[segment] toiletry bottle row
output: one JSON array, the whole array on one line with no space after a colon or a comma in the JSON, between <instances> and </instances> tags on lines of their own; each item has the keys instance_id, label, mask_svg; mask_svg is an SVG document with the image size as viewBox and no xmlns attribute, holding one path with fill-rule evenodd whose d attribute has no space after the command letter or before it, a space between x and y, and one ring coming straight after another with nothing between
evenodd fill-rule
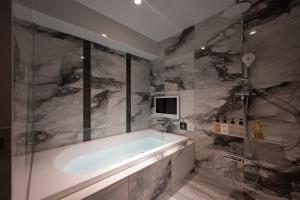
<instances>
[{"instance_id":1,"label":"toiletry bottle row","mask_svg":"<svg viewBox=\"0 0 300 200\"><path fill-rule=\"evenodd\" d=\"M245 132L244 127L243 119L240 119L238 123L235 122L234 118L231 118L230 122L227 121L226 117L223 117L221 121L220 116L217 116L215 121L213 125L213 129L212 131L217 134L229 135L243 137Z\"/></svg>"}]
</instances>

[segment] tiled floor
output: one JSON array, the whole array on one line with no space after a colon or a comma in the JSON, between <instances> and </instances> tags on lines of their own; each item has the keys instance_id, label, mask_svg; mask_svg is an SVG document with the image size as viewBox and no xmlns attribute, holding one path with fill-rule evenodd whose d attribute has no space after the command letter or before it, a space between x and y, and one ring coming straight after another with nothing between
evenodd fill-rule
<instances>
[{"instance_id":1,"label":"tiled floor","mask_svg":"<svg viewBox=\"0 0 300 200\"><path fill-rule=\"evenodd\" d=\"M261 195L248 191L248 193L242 192L238 192L239 190L233 186L232 182L224 183L221 185L214 179L210 178L206 176L195 173L188 179L182 184L177 186L171 191L166 192L159 197L158 200L282 200L282 198L261 196Z\"/></svg>"},{"instance_id":2,"label":"tiled floor","mask_svg":"<svg viewBox=\"0 0 300 200\"><path fill-rule=\"evenodd\" d=\"M230 194L231 190L223 188L219 185L215 184L211 179L205 178L205 179L201 176L198 174L194 174L193 176L182 184L177 186L173 191L169 191L160 196L159 200L225 200L229 199Z\"/></svg>"}]
</instances>

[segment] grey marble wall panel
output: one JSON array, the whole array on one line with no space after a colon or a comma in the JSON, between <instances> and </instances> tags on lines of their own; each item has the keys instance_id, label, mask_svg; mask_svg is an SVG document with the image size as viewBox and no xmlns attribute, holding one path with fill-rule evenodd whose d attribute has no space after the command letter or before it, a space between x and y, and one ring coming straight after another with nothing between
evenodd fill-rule
<instances>
[{"instance_id":1,"label":"grey marble wall panel","mask_svg":"<svg viewBox=\"0 0 300 200\"><path fill-rule=\"evenodd\" d=\"M35 36L34 75L35 113L35 139L33 142L36 151L48 149L75 143L82 141L82 106L83 102L82 69L82 40L69 35L39 26L35 26Z\"/></svg>"},{"instance_id":2,"label":"grey marble wall panel","mask_svg":"<svg viewBox=\"0 0 300 200\"><path fill-rule=\"evenodd\" d=\"M156 63L152 65L152 80L151 82L152 92L175 91L181 90L185 90L194 89L194 51L171 57L166 57L157 61Z\"/></svg>"},{"instance_id":3,"label":"grey marble wall panel","mask_svg":"<svg viewBox=\"0 0 300 200\"><path fill-rule=\"evenodd\" d=\"M148 128L150 127L150 113L151 115L150 106L151 102L150 95L150 79L151 65L150 61L147 61L137 57L133 56L131 62L131 127L132 131L136 131Z\"/></svg>"},{"instance_id":4,"label":"grey marble wall panel","mask_svg":"<svg viewBox=\"0 0 300 200\"><path fill-rule=\"evenodd\" d=\"M176 56L185 54L189 52L194 51L195 47L195 28L196 27L192 26L175 35L161 42L162 49L163 53L163 57L167 58L168 57L176 57Z\"/></svg>"},{"instance_id":5,"label":"grey marble wall panel","mask_svg":"<svg viewBox=\"0 0 300 200\"><path fill-rule=\"evenodd\" d=\"M197 79L196 80L196 88L228 87L232 86L236 84L234 81L241 77L241 54L242 50L241 37L241 24L239 20L225 20L221 18L220 13L196 25L196 43L198 44L195 53L195 58L196 62L195 69Z\"/></svg>"},{"instance_id":6,"label":"grey marble wall panel","mask_svg":"<svg viewBox=\"0 0 300 200\"><path fill-rule=\"evenodd\" d=\"M126 132L126 67L125 54L121 52L93 43L92 48L91 88L92 101L91 106L92 120L91 124L92 130L92 138L94 139L118 134Z\"/></svg>"},{"instance_id":7,"label":"grey marble wall panel","mask_svg":"<svg viewBox=\"0 0 300 200\"><path fill-rule=\"evenodd\" d=\"M195 28L193 26L188 28L181 33L167 39L161 43L163 54L163 56L152 63L151 80L151 92L152 100L151 123L153 127L160 128L164 128L165 124L170 124L169 131L182 134L187 131L179 130L179 121L183 120L188 123L189 136L194 139L194 134L190 132L194 130L194 99L195 77L195 56L194 52L195 48ZM180 120L171 120L163 118L159 118L154 115L153 104L153 96L180 96Z\"/></svg>"},{"instance_id":8,"label":"grey marble wall panel","mask_svg":"<svg viewBox=\"0 0 300 200\"><path fill-rule=\"evenodd\" d=\"M15 110L16 142L21 147L26 141L28 146L35 146L35 150L39 151L80 142L83 138L83 89L83 64L83 40L70 35L24 21L18 21L16 28L17 32L27 37L16 35L16 53L15 88ZM92 44L91 61L92 68L90 77L91 85L92 138L94 139L126 132L126 72L125 53L114 50L98 44ZM132 121L134 131L150 127L150 62L134 57L132 64L132 99L133 109ZM33 44L34 39L34 56L22 49ZM30 131L29 123L34 121L35 131L28 140L27 136ZM34 98L34 117L29 111L33 105ZM20 148L18 154L25 153L24 149Z\"/></svg>"}]
</instances>

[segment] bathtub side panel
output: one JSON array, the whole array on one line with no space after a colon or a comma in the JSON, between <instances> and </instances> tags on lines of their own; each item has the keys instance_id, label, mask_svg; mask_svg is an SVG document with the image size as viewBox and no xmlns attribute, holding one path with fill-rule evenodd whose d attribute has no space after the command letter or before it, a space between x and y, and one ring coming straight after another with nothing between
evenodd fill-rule
<instances>
[{"instance_id":1,"label":"bathtub side panel","mask_svg":"<svg viewBox=\"0 0 300 200\"><path fill-rule=\"evenodd\" d=\"M128 200L128 180L127 178L125 179L120 181L114 184L109 187L102 190L86 198L83 199L86 200L124 200Z\"/></svg>"}]
</instances>

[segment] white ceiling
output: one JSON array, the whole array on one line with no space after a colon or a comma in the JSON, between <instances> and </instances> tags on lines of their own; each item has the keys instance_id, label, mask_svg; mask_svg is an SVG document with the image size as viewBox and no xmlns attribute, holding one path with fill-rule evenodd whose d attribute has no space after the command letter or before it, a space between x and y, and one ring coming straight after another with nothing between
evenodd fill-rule
<instances>
[{"instance_id":1,"label":"white ceiling","mask_svg":"<svg viewBox=\"0 0 300 200\"><path fill-rule=\"evenodd\" d=\"M142 5L135 5L132 0L74 0L130 28L156 41L161 41L180 32L184 29L205 19L221 11L234 3L234 0L143 0Z\"/></svg>"}]
</instances>

